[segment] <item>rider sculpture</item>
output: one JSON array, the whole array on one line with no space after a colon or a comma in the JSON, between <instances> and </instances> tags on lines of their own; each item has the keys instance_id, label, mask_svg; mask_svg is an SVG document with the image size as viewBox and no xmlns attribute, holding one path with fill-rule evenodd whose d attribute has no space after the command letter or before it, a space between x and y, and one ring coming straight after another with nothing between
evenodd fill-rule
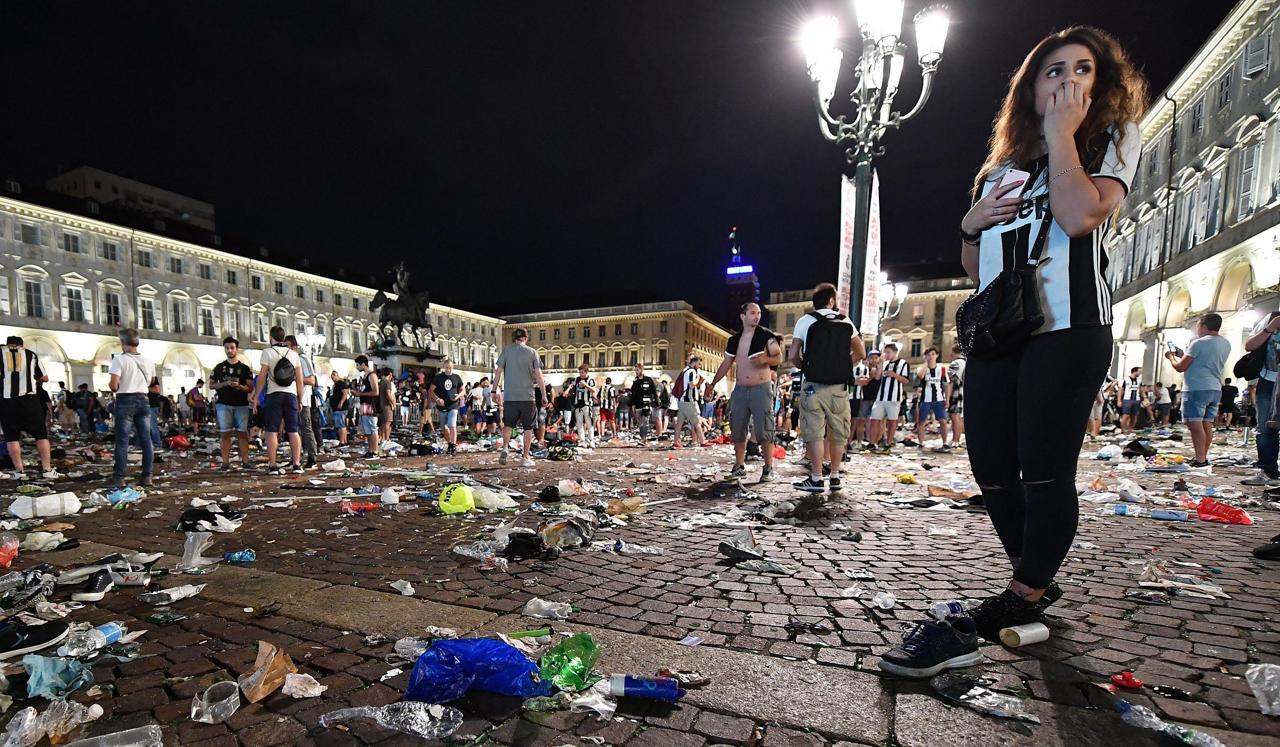
<instances>
[{"instance_id":1,"label":"rider sculpture","mask_svg":"<svg viewBox=\"0 0 1280 747\"><path fill-rule=\"evenodd\" d=\"M383 336L385 346L401 344L412 347L421 344L421 338L427 335L434 339L434 332L427 313L429 305L429 294L425 291L416 294L410 289L409 282L410 273L401 261L394 269L395 275L393 290L396 296L393 300L379 290L370 304L369 309L379 311L378 327Z\"/></svg>"}]
</instances>

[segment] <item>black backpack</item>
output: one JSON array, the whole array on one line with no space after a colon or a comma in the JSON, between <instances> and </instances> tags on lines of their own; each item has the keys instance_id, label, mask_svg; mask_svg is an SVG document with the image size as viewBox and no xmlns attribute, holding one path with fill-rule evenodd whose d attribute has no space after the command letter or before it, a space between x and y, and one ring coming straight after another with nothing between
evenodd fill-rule
<instances>
[{"instance_id":1,"label":"black backpack","mask_svg":"<svg viewBox=\"0 0 1280 747\"><path fill-rule=\"evenodd\" d=\"M821 384L847 384L852 374L852 362L850 352L850 328L845 316L840 314L830 317L815 311L808 314L815 319L806 333L803 345L802 371L806 381Z\"/></svg>"},{"instance_id":2,"label":"black backpack","mask_svg":"<svg viewBox=\"0 0 1280 747\"><path fill-rule=\"evenodd\" d=\"M296 379L296 368L287 356L287 351L282 353L281 357L274 366L272 374L275 383L280 386L288 386L294 384Z\"/></svg>"}]
</instances>

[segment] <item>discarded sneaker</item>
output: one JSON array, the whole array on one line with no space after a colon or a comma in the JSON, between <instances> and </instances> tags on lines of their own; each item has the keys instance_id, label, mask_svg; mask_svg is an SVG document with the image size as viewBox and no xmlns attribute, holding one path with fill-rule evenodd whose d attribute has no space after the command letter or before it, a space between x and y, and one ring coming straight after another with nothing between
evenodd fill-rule
<instances>
[{"instance_id":1,"label":"discarded sneaker","mask_svg":"<svg viewBox=\"0 0 1280 747\"><path fill-rule=\"evenodd\" d=\"M998 595L986 599L970 613L979 635L986 640L992 642L999 642L1000 629L1042 621L1042 612L1037 603L1031 602L1024 599L1011 589L1007 589Z\"/></svg>"},{"instance_id":2,"label":"discarded sneaker","mask_svg":"<svg viewBox=\"0 0 1280 747\"><path fill-rule=\"evenodd\" d=\"M881 656L879 667L884 671L901 676L919 678L930 677L943 670L972 666L982 661L983 656L978 647L976 626L973 620L965 616L952 616L943 621L927 621L919 623L906 634L901 645Z\"/></svg>"},{"instance_id":3,"label":"discarded sneaker","mask_svg":"<svg viewBox=\"0 0 1280 747\"><path fill-rule=\"evenodd\" d=\"M0 660L18 657L53 646L66 638L69 628L67 622L53 621L38 626L13 623L0 624Z\"/></svg>"},{"instance_id":4,"label":"discarded sneaker","mask_svg":"<svg viewBox=\"0 0 1280 747\"><path fill-rule=\"evenodd\" d=\"M90 576L81 590L73 593L70 598L74 601L89 602L101 601L109 591L113 589L115 585L112 576L112 572L104 569L96 572Z\"/></svg>"}]
</instances>

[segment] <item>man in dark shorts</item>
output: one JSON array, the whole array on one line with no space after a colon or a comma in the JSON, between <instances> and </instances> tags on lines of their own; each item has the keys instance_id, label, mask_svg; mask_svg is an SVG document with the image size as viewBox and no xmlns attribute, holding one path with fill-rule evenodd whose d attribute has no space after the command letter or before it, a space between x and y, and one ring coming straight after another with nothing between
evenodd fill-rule
<instances>
[{"instance_id":1,"label":"man in dark shorts","mask_svg":"<svg viewBox=\"0 0 1280 747\"><path fill-rule=\"evenodd\" d=\"M25 433L35 439L37 452L42 466L42 477L46 479L60 476L50 465L51 450L48 435L46 412L38 393L39 384L48 381L35 353L25 348L23 338L10 335L0 357L0 380L4 389L0 395L0 426L13 467L13 478L17 480L29 479L24 470L21 446L21 434Z\"/></svg>"},{"instance_id":2,"label":"man in dark shorts","mask_svg":"<svg viewBox=\"0 0 1280 747\"><path fill-rule=\"evenodd\" d=\"M513 342L502 351L495 364L491 396L495 402L503 404L502 428L503 442L499 457L500 464L507 464L513 426L519 425L522 430L522 466L530 467L534 466L530 451L535 429L538 425L538 395L545 384L542 374L540 359L536 352L527 346L528 336L527 330L518 327L512 335ZM504 376L506 380L506 397L501 393Z\"/></svg>"},{"instance_id":3,"label":"man in dark shorts","mask_svg":"<svg viewBox=\"0 0 1280 747\"><path fill-rule=\"evenodd\" d=\"M428 401L437 406L441 416L441 426L448 444L447 453L453 456L456 452L458 414L462 404L463 386L462 378L453 372L453 361L447 358L443 362L443 368L434 378L428 390Z\"/></svg>"}]
</instances>

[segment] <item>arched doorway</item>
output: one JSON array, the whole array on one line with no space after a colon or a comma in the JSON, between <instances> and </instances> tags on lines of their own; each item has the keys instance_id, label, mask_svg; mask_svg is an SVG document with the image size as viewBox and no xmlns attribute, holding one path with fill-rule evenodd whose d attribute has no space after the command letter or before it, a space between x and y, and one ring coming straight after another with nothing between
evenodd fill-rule
<instances>
[{"instance_id":1,"label":"arched doorway","mask_svg":"<svg viewBox=\"0 0 1280 747\"><path fill-rule=\"evenodd\" d=\"M1184 324L1191 301L1190 293L1185 289L1180 289L1173 292L1170 297L1165 317L1165 327L1170 328L1180 327Z\"/></svg>"},{"instance_id":2,"label":"arched doorway","mask_svg":"<svg viewBox=\"0 0 1280 747\"><path fill-rule=\"evenodd\" d=\"M1214 309L1224 315L1237 311L1242 307L1253 284L1253 273L1250 264L1242 262L1229 269L1223 276L1220 283Z\"/></svg>"},{"instance_id":3,"label":"arched doorway","mask_svg":"<svg viewBox=\"0 0 1280 747\"><path fill-rule=\"evenodd\" d=\"M166 357L161 367L157 372L160 379L162 394L178 397L182 390L194 387L197 381L203 378L203 368L193 351L183 348L179 348L171 351Z\"/></svg>"},{"instance_id":4,"label":"arched doorway","mask_svg":"<svg viewBox=\"0 0 1280 747\"><path fill-rule=\"evenodd\" d=\"M75 389L70 374L70 368L60 347L50 339L43 337L24 337L24 347L35 353L39 360L40 366L49 381L45 385L45 389L51 396L59 390L58 382L66 382L68 389Z\"/></svg>"}]
</instances>

